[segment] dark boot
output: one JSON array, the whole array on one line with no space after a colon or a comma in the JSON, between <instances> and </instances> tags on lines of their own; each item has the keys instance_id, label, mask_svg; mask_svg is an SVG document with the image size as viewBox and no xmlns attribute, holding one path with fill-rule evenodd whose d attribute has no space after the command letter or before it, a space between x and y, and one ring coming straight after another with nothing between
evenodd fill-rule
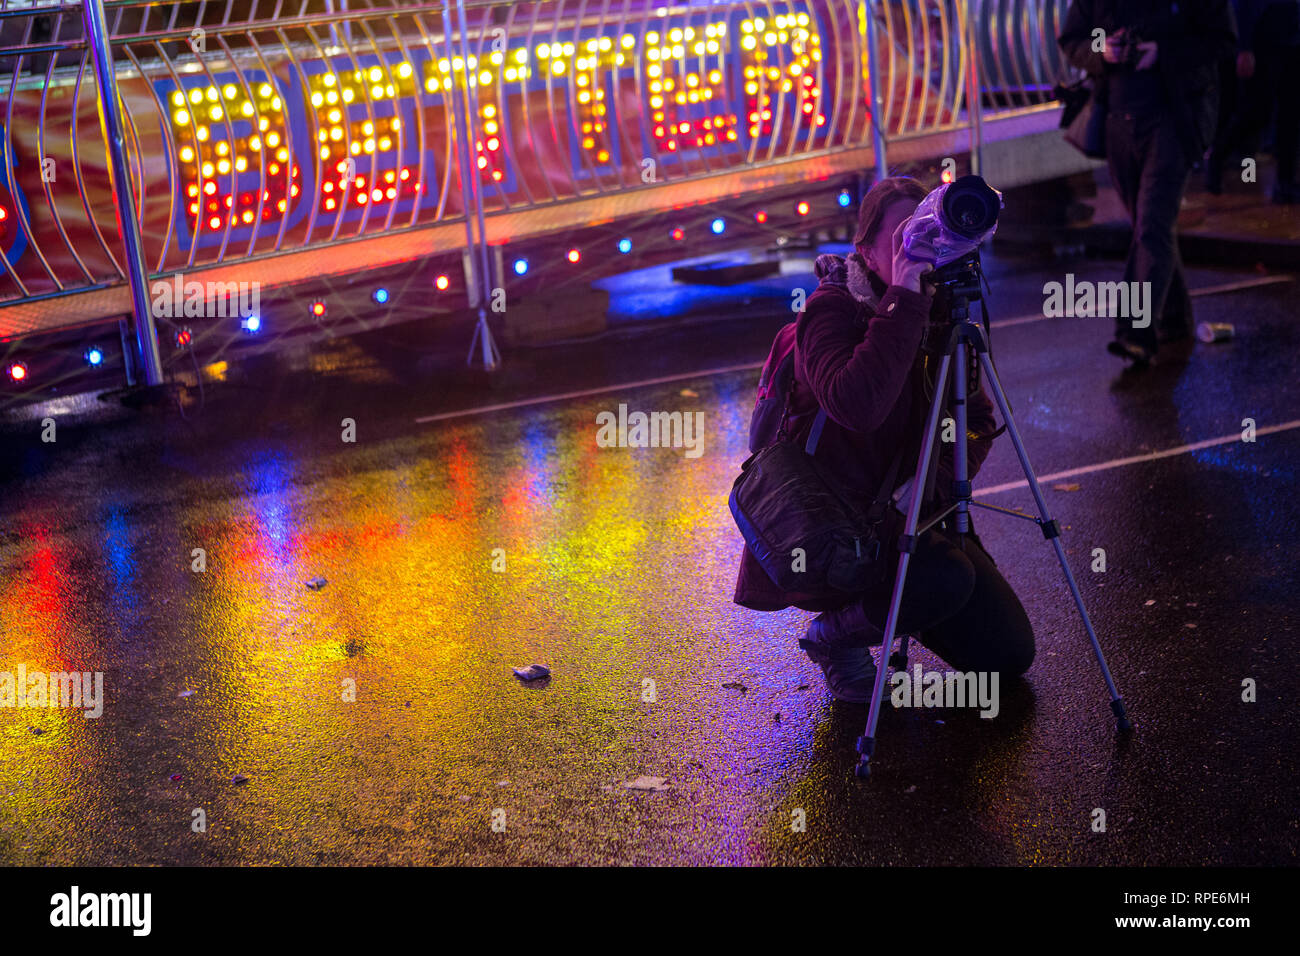
<instances>
[{"instance_id":1,"label":"dark boot","mask_svg":"<svg viewBox=\"0 0 1300 956\"><path fill-rule=\"evenodd\" d=\"M812 661L820 666L828 686L835 698L845 702L866 703L870 701L876 674L876 668L869 648L882 642L884 633L868 620L860 600L837 610L822 613L809 624L805 637L798 642Z\"/></svg>"},{"instance_id":2,"label":"dark boot","mask_svg":"<svg viewBox=\"0 0 1300 956\"><path fill-rule=\"evenodd\" d=\"M883 640L883 632L868 620L862 602L856 601L839 609L822 613L809 624L806 634L806 639L827 648L876 646Z\"/></svg>"},{"instance_id":3,"label":"dark boot","mask_svg":"<svg viewBox=\"0 0 1300 956\"><path fill-rule=\"evenodd\" d=\"M877 671L868 646L829 648L806 638L799 642L812 661L821 667L828 687L835 698L842 701L854 703L869 703Z\"/></svg>"}]
</instances>

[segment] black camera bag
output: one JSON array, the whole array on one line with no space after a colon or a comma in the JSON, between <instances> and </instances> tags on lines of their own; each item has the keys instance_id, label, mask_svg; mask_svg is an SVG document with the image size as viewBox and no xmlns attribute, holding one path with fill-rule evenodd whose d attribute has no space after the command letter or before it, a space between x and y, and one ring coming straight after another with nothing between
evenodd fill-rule
<instances>
[{"instance_id":1,"label":"black camera bag","mask_svg":"<svg viewBox=\"0 0 1300 956\"><path fill-rule=\"evenodd\" d=\"M777 440L746 459L729 497L730 510L752 554L774 583L785 591L819 595L854 595L881 583L888 573L889 563L881 548L893 543L899 515L890 505L890 497L902 458L901 449L895 457L881 489L865 515L817 465L814 456L827 416L820 408L807 441L802 449L785 435L789 404L788 395ZM796 570L798 548L803 551L803 570Z\"/></svg>"}]
</instances>

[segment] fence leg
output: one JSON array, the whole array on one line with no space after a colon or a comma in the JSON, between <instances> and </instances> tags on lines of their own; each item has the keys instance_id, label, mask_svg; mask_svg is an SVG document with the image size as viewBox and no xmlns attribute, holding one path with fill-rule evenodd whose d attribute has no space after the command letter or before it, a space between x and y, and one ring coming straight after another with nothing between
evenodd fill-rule
<instances>
[{"instance_id":1,"label":"fence leg","mask_svg":"<svg viewBox=\"0 0 1300 956\"><path fill-rule=\"evenodd\" d=\"M878 50L878 36L875 15L875 3L871 0L864 0L861 13L865 20L866 40L868 51L868 86L871 106L870 119L873 131L873 150L875 158L875 180L878 182L888 176L888 169L885 132L882 126L883 112L879 84L879 72L877 68Z\"/></svg>"},{"instance_id":2,"label":"fence leg","mask_svg":"<svg viewBox=\"0 0 1300 956\"><path fill-rule=\"evenodd\" d=\"M84 0L82 7L84 32L93 62L99 96L99 112L102 132L105 143L119 235L124 243L127 276L132 298L132 328L136 358L135 367L143 376L145 386L157 386L164 383L156 327L149 303L147 271L129 164L112 55L102 0Z\"/></svg>"},{"instance_id":3,"label":"fence leg","mask_svg":"<svg viewBox=\"0 0 1300 956\"><path fill-rule=\"evenodd\" d=\"M981 4L967 0L963 20L963 31L968 60L966 83L967 110L971 133L970 154L971 174L983 175L982 91L980 85L980 50L977 19L981 16Z\"/></svg>"},{"instance_id":4,"label":"fence leg","mask_svg":"<svg viewBox=\"0 0 1300 956\"><path fill-rule=\"evenodd\" d=\"M493 371L500 365L500 358L487 321L486 307L492 299L491 277L489 273L483 210L476 169L472 163L469 145L472 135L472 119L468 114L470 109L469 60L463 5L458 0L457 4L461 41L460 57L466 66L463 72L452 71L452 82L462 82L465 88L455 90L451 97L456 125L457 153L465 220L468 260L472 264L473 280L478 289L479 315L467 360L468 365L474 365L476 345L485 371ZM443 3L444 40L450 58L452 29L450 9L452 0ZM479 235L476 241L474 223L478 224Z\"/></svg>"}]
</instances>

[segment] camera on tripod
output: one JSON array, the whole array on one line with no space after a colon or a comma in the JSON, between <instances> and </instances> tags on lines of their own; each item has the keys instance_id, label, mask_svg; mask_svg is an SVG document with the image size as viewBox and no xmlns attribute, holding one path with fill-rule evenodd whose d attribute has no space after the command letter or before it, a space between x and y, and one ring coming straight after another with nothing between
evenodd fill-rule
<instances>
[{"instance_id":1,"label":"camera on tripod","mask_svg":"<svg viewBox=\"0 0 1300 956\"><path fill-rule=\"evenodd\" d=\"M934 263L934 268L922 280L936 289L931 315L941 317L932 321L923 338L922 349L934 355L944 351L950 325L965 320L967 305L980 298L983 279L978 248L996 232L1002 201L1001 193L993 189L979 175L967 175L931 191L921 202L903 231L903 249L910 258Z\"/></svg>"},{"instance_id":2,"label":"camera on tripod","mask_svg":"<svg viewBox=\"0 0 1300 956\"><path fill-rule=\"evenodd\" d=\"M942 285L959 278L967 270L962 264L977 253L979 246L995 233L1002 201L1001 193L993 189L979 175L968 175L934 189L921 202L904 229L903 248L910 259L934 263L934 271L926 276L926 281L933 285Z\"/></svg>"}]
</instances>

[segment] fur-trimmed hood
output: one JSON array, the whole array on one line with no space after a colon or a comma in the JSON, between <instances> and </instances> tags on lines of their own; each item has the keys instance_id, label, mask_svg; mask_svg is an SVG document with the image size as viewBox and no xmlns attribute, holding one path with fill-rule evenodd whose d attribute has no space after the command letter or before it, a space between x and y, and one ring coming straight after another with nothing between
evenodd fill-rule
<instances>
[{"instance_id":1,"label":"fur-trimmed hood","mask_svg":"<svg viewBox=\"0 0 1300 956\"><path fill-rule=\"evenodd\" d=\"M872 313L876 310L883 290L877 291L878 278L873 284L872 276L859 253L855 252L846 257L828 253L819 255L815 261L814 272L819 280L819 286L834 285L845 287L856 300L866 306Z\"/></svg>"}]
</instances>

